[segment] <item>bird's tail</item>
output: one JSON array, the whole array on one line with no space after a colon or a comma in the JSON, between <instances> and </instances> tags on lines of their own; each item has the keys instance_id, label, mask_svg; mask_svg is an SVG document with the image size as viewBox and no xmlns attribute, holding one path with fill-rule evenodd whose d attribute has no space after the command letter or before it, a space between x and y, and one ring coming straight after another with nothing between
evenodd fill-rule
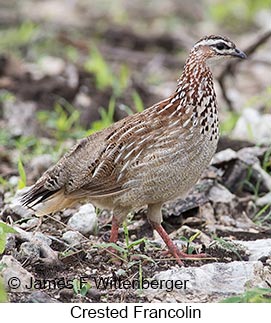
<instances>
[{"instance_id":1,"label":"bird's tail","mask_svg":"<svg viewBox=\"0 0 271 323\"><path fill-rule=\"evenodd\" d=\"M24 193L20 199L21 204L33 210L37 216L41 216L56 212L68 207L70 207L75 204L75 200L67 197L64 192L63 188L55 191L51 191L45 188L42 182L34 184L36 185L31 186L29 190L25 193Z\"/></svg>"}]
</instances>

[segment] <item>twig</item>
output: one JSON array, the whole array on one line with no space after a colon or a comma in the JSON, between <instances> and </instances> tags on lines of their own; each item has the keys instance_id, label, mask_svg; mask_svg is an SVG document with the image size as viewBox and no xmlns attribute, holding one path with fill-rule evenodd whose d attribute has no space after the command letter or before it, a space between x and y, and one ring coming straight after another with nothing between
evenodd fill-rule
<instances>
[{"instance_id":1,"label":"twig","mask_svg":"<svg viewBox=\"0 0 271 323\"><path fill-rule=\"evenodd\" d=\"M217 79L221 89L224 100L227 102L229 110L231 111L235 110L233 108L232 102L227 94L225 83L225 80L228 75L234 75L236 71L236 66L242 61L238 60L237 60L232 61L227 63ZM248 56L254 53L258 48L260 46L266 42L271 36L271 30L270 30L257 37L257 39L244 50L245 52Z\"/></svg>"}]
</instances>

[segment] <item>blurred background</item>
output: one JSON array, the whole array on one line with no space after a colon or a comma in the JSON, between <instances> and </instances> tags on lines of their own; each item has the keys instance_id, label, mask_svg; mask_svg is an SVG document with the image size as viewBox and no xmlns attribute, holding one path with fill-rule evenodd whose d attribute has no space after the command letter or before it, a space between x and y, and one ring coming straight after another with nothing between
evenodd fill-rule
<instances>
[{"instance_id":1,"label":"blurred background","mask_svg":"<svg viewBox=\"0 0 271 323\"><path fill-rule=\"evenodd\" d=\"M173 92L191 46L202 36L210 34L221 34L229 37L248 54L248 59L242 62L237 60L216 67L214 72L220 112L221 132L225 136L258 144L270 144L271 132L270 122L271 118L271 0L230 0L226 1L212 0L156 1L90 0L0 0L0 175L3 181L18 173L17 166L19 160L33 171L29 179L30 183L37 178L42 170L55 161L79 138L106 127L114 121L150 106ZM219 150L226 148L222 142ZM34 157L42 155L42 161Z\"/></svg>"}]
</instances>

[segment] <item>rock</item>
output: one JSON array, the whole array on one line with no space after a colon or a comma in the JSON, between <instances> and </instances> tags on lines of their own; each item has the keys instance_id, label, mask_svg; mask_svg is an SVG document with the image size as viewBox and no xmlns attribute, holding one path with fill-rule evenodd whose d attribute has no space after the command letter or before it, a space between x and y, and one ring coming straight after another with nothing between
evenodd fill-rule
<instances>
[{"instance_id":1,"label":"rock","mask_svg":"<svg viewBox=\"0 0 271 323\"><path fill-rule=\"evenodd\" d=\"M240 193L240 189L253 193L252 188L247 182L248 175L249 173L249 182L255 185L259 185L258 189L261 194L271 190L271 178L269 174L263 169L261 165L261 161L269 150L265 147L247 147L241 149L237 152L230 149L226 149L225 151L221 151L214 156L213 161L213 165L220 168L220 170L224 172L219 176L223 177L223 185L227 187L232 193L239 195ZM238 181L236 180L238 177Z\"/></svg>"},{"instance_id":2,"label":"rock","mask_svg":"<svg viewBox=\"0 0 271 323\"><path fill-rule=\"evenodd\" d=\"M211 188L209 192L209 199L214 203L233 203L236 197L230 191L220 184L217 184Z\"/></svg>"},{"instance_id":3,"label":"rock","mask_svg":"<svg viewBox=\"0 0 271 323\"><path fill-rule=\"evenodd\" d=\"M186 289L174 289L170 292L170 296L174 299L182 302L186 302L209 301L207 300L217 301L221 300L229 296L243 293L247 288L260 287L268 288L266 281L270 280L271 274L266 272L262 263L257 261L249 262L234 261L230 263L214 263L208 264L198 267L176 268L161 272L155 275L152 279L177 282L188 280ZM144 291L144 295L152 302L165 300L168 294L164 285L163 290L152 289L150 288Z\"/></svg>"},{"instance_id":4,"label":"rock","mask_svg":"<svg viewBox=\"0 0 271 323\"><path fill-rule=\"evenodd\" d=\"M50 245L52 242L50 238L39 232L37 232L29 242L39 248L40 255L40 259L44 264L57 265L59 264L58 253L51 248Z\"/></svg>"},{"instance_id":5,"label":"rock","mask_svg":"<svg viewBox=\"0 0 271 323\"><path fill-rule=\"evenodd\" d=\"M258 144L262 144L269 145L271 142L271 126L270 128L271 120L271 114L260 114L258 111L251 108L246 108L243 112L241 116L237 122L232 134L233 137L238 139L249 140L254 142Z\"/></svg>"},{"instance_id":6,"label":"rock","mask_svg":"<svg viewBox=\"0 0 271 323\"><path fill-rule=\"evenodd\" d=\"M34 212L30 209L26 207L22 206L20 199L23 194L27 192L30 188L31 187L26 187L22 189L17 191L9 206L12 211L20 216L20 217L25 218L31 218L34 214Z\"/></svg>"},{"instance_id":7,"label":"rock","mask_svg":"<svg viewBox=\"0 0 271 323\"><path fill-rule=\"evenodd\" d=\"M29 243L29 245L27 245L27 249L26 254L27 252L31 253L31 248L34 250L39 250L39 261L40 261L45 264L52 265L57 265L60 263L58 259L58 253L51 248L50 245L52 244L52 240L41 232L37 232L33 234L32 232L27 232L20 228L16 227L17 235L20 239ZM32 247L29 246L32 245Z\"/></svg>"},{"instance_id":8,"label":"rock","mask_svg":"<svg viewBox=\"0 0 271 323\"><path fill-rule=\"evenodd\" d=\"M47 236L41 232L36 232L33 237L35 237L33 238L39 241L43 244L45 244L49 246L52 244L52 240Z\"/></svg>"},{"instance_id":9,"label":"rock","mask_svg":"<svg viewBox=\"0 0 271 323\"><path fill-rule=\"evenodd\" d=\"M215 155L212 160L212 164L218 164L231 161L232 160L237 158L237 153L233 150L230 148L229 148L215 154Z\"/></svg>"},{"instance_id":10,"label":"rock","mask_svg":"<svg viewBox=\"0 0 271 323\"><path fill-rule=\"evenodd\" d=\"M263 207L270 204L271 206L271 192L268 193L261 197L256 200L256 206L261 207Z\"/></svg>"},{"instance_id":11,"label":"rock","mask_svg":"<svg viewBox=\"0 0 271 323\"><path fill-rule=\"evenodd\" d=\"M95 232L97 225L97 217L94 206L91 204L85 204L79 208L79 211L74 214L69 220L68 223L68 227L69 227L74 230L78 231L83 234L92 234Z\"/></svg>"},{"instance_id":12,"label":"rock","mask_svg":"<svg viewBox=\"0 0 271 323\"><path fill-rule=\"evenodd\" d=\"M3 102L3 109L4 119L7 123L7 127L12 136L31 136L36 135L38 129L38 125L36 119L32 117L36 114L37 107L36 103L29 101L25 101L23 102L17 101L8 100Z\"/></svg>"},{"instance_id":13,"label":"rock","mask_svg":"<svg viewBox=\"0 0 271 323\"><path fill-rule=\"evenodd\" d=\"M28 229L35 228L40 224L40 219L36 217L34 218L32 218L26 222L24 222L20 224L20 228L24 229Z\"/></svg>"},{"instance_id":14,"label":"rock","mask_svg":"<svg viewBox=\"0 0 271 323\"><path fill-rule=\"evenodd\" d=\"M32 177L38 177L45 171L53 164L53 159L51 155L47 154L43 154L43 155L36 156L31 160L30 165L32 169L33 172Z\"/></svg>"},{"instance_id":15,"label":"rock","mask_svg":"<svg viewBox=\"0 0 271 323\"><path fill-rule=\"evenodd\" d=\"M59 291L59 297L62 302L71 302L71 300L75 295L74 296L74 291L72 289L64 288Z\"/></svg>"},{"instance_id":16,"label":"rock","mask_svg":"<svg viewBox=\"0 0 271 323\"><path fill-rule=\"evenodd\" d=\"M249 252L249 261L254 261L259 260L266 257L266 258L271 257L271 239L258 239L260 240L250 241L234 241L237 243L244 246Z\"/></svg>"},{"instance_id":17,"label":"rock","mask_svg":"<svg viewBox=\"0 0 271 323\"><path fill-rule=\"evenodd\" d=\"M59 301L51 297L44 292L42 291L34 291L27 297L26 302L29 303L59 303Z\"/></svg>"},{"instance_id":18,"label":"rock","mask_svg":"<svg viewBox=\"0 0 271 323\"><path fill-rule=\"evenodd\" d=\"M80 93L79 91L74 100L74 105L77 107L85 108L89 108L91 105L91 100L90 96L89 96L82 91Z\"/></svg>"},{"instance_id":19,"label":"rock","mask_svg":"<svg viewBox=\"0 0 271 323\"><path fill-rule=\"evenodd\" d=\"M12 292L29 292L29 289L26 288L26 286L30 286L31 280L35 279L34 278L33 275L26 270L22 266L16 259L11 256L4 255L2 259L0 263L0 264L4 266L1 272L4 282L6 289Z\"/></svg>"},{"instance_id":20,"label":"rock","mask_svg":"<svg viewBox=\"0 0 271 323\"><path fill-rule=\"evenodd\" d=\"M224 135L222 134L219 139L217 149L217 153L221 151L223 151L230 148L232 150L237 152L238 151L243 148L248 147L254 146L254 143L251 142L247 140L242 140L234 139L226 135Z\"/></svg>"},{"instance_id":21,"label":"rock","mask_svg":"<svg viewBox=\"0 0 271 323\"><path fill-rule=\"evenodd\" d=\"M20 247L20 248L19 252L21 257L25 259L26 258L33 260L37 260L40 256L40 248L35 244L28 242L23 242Z\"/></svg>"},{"instance_id":22,"label":"rock","mask_svg":"<svg viewBox=\"0 0 271 323\"><path fill-rule=\"evenodd\" d=\"M69 88L73 89L77 89L79 84L79 76L77 67L71 64L67 64L66 68L65 66L65 71L64 75L66 78L67 84Z\"/></svg>"},{"instance_id":23,"label":"rock","mask_svg":"<svg viewBox=\"0 0 271 323\"><path fill-rule=\"evenodd\" d=\"M43 245L42 244L50 246L52 244L52 240L47 236L41 232L28 232L17 226L13 228L15 228L17 233L16 234L19 238L20 240L25 241L31 242L36 241L39 245Z\"/></svg>"},{"instance_id":24,"label":"rock","mask_svg":"<svg viewBox=\"0 0 271 323\"><path fill-rule=\"evenodd\" d=\"M16 232L16 236L20 239L18 240L25 241L30 241L33 237L33 232L29 232L24 230L20 227L16 227L18 226L14 227L17 233Z\"/></svg>"},{"instance_id":25,"label":"rock","mask_svg":"<svg viewBox=\"0 0 271 323\"><path fill-rule=\"evenodd\" d=\"M55 76L59 75L64 71L65 67L65 61L58 57L48 56L43 56L39 61L39 66L43 74L50 76Z\"/></svg>"},{"instance_id":26,"label":"rock","mask_svg":"<svg viewBox=\"0 0 271 323\"><path fill-rule=\"evenodd\" d=\"M68 231L63 234L62 239L72 246L80 245L80 244L84 239L84 238L79 232L75 231Z\"/></svg>"},{"instance_id":27,"label":"rock","mask_svg":"<svg viewBox=\"0 0 271 323\"><path fill-rule=\"evenodd\" d=\"M11 176L8 181L11 186L16 187L17 186L19 181L19 177L17 176Z\"/></svg>"},{"instance_id":28,"label":"rock","mask_svg":"<svg viewBox=\"0 0 271 323\"><path fill-rule=\"evenodd\" d=\"M100 290L95 288L91 288L87 291L87 295L90 299L91 298L92 301L96 302L100 302L101 300L101 298L102 294Z\"/></svg>"},{"instance_id":29,"label":"rock","mask_svg":"<svg viewBox=\"0 0 271 323\"><path fill-rule=\"evenodd\" d=\"M255 163L252 167L256 172L258 178L260 178L264 185L267 190L271 190L271 176L263 169L262 168L258 163Z\"/></svg>"},{"instance_id":30,"label":"rock","mask_svg":"<svg viewBox=\"0 0 271 323\"><path fill-rule=\"evenodd\" d=\"M261 147L256 146L252 147L247 147L240 149L237 153L237 157L241 160L248 165L252 165L256 163L260 164L260 162L259 158L262 158L264 155L268 150L268 148L266 147Z\"/></svg>"}]
</instances>

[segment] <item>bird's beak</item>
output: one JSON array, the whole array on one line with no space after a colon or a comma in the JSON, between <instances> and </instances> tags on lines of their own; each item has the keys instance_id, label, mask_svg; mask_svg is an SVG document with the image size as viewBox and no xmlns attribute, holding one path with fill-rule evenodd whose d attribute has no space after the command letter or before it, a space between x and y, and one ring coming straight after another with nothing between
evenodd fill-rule
<instances>
[{"instance_id":1,"label":"bird's beak","mask_svg":"<svg viewBox=\"0 0 271 323\"><path fill-rule=\"evenodd\" d=\"M247 57L247 55L242 51L236 48L234 52L231 53L232 56L237 57L242 59L246 59Z\"/></svg>"}]
</instances>

